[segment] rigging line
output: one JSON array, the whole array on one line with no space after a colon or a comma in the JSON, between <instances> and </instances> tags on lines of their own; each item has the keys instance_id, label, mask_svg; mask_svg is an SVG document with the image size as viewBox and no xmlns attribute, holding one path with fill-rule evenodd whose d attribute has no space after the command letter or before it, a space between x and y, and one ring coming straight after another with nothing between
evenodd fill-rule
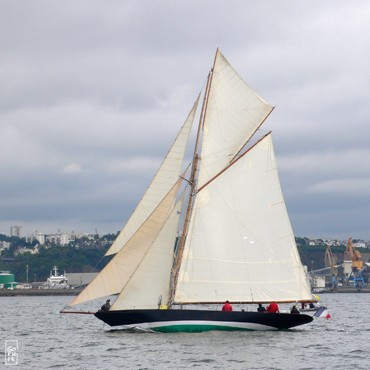
<instances>
[{"instance_id":1,"label":"rigging line","mask_svg":"<svg viewBox=\"0 0 370 370\"><path fill-rule=\"evenodd\" d=\"M151 181L138 203L125 224L119 233L111 246L105 254L114 254L121 250L127 242L127 229L132 227L127 225L137 224L134 220L135 215L142 213L142 209L148 209L143 213L145 214L153 205L149 207L144 205L152 195L153 191L157 193L156 199L157 198L159 190L155 191L156 187L162 182L161 189L164 183L166 191L167 185L170 186L172 182L168 183L167 180L169 176L166 177L166 172L170 171L172 174L173 162L171 165L171 155L176 155L177 162L181 158L180 167L182 167L187 145L188 147L190 134L193 124L201 93L199 93L195 102L185 121L181 127L173 143ZM115 246L119 250L110 252ZM160 177L167 178L166 181L160 180ZM170 168L164 171L167 165ZM153 202L157 205L158 199ZM181 168L180 168L175 172L181 171ZM131 230L128 234L135 232ZM153 203L151 199L151 204Z\"/></svg>"},{"instance_id":2,"label":"rigging line","mask_svg":"<svg viewBox=\"0 0 370 370\"><path fill-rule=\"evenodd\" d=\"M230 164L233 163L240 154L244 147L248 144L251 139L263 124L267 119L275 108L274 105L266 116L260 123L255 130L246 141L240 148L233 158L231 159Z\"/></svg>"},{"instance_id":3,"label":"rigging line","mask_svg":"<svg viewBox=\"0 0 370 370\"><path fill-rule=\"evenodd\" d=\"M96 264L93 269L93 272L100 272L97 269L98 265L102 262L105 257L109 257L110 256L106 256L105 253L99 260ZM107 262L106 264L110 262L109 261L113 258L111 257ZM112 242L111 246L113 244ZM104 269L104 266L103 267Z\"/></svg>"}]
</instances>

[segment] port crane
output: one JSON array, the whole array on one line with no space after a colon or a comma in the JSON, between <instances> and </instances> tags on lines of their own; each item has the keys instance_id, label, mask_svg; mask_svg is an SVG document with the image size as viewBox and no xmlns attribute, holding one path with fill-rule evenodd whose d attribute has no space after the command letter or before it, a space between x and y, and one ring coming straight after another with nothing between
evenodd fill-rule
<instances>
[{"instance_id":1,"label":"port crane","mask_svg":"<svg viewBox=\"0 0 370 370\"><path fill-rule=\"evenodd\" d=\"M354 268L360 271L363 267L362 256L360 252L355 249L352 242L352 238L350 237L348 241L346 249L344 253L344 260L351 260L352 262L352 268Z\"/></svg>"},{"instance_id":2,"label":"port crane","mask_svg":"<svg viewBox=\"0 0 370 370\"><path fill-rule=\"evenodd\" d=\"M344 261L352 261L352 270L348 278L348 282L351 282L354 287L366 287L365 281L361 273L366 269L366 265L364 265L362 260L362 256L360 252L356 250L352 243L352 238L350 237L348 241L346 249L344 253Z\"/></svg>"},{"instance_id":3,"label":"port crane","mask_svg":"<svg viewBox=\"0 0 370 370\"><path fill-rule=\"evenodd\" d=\"M335 263L333 255L331 250L330 245L328 245L326 250L325 257L325 264L330 270L331 276L331 280L332 288L335 290L338 284L338 271L337 266Z\"/></svg>"}]
</instances>

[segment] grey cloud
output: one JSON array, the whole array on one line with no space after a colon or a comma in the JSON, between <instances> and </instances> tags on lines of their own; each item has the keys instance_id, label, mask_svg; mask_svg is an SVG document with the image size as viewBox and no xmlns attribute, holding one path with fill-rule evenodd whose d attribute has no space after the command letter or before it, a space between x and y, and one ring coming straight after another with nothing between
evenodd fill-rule
<instances>
[{"instance_id":1,"label":"grey cloud","mask_svg":"<svg viewBox=\"0 0 370 370\"><path fill-rule=\"evenodd\" d=\"M0 186L0 231L7 232L12 223L22 224L26 233L38 229L47 232L57 229L116 232L141 196L168 149L204 83L218 45L243 78L276 108L261 131L272 130L282 183L295 234L301 236L370 237L366 221L370 206L367 193L369 166L367 162L370 112L368 82L370 78L369 58L370 6L365 2L338 1L334 4L317 1L269 1L260 2L230 1L194 1L180 2L156 1L78 1L51 2L35 0L31 3L0 0L0 78L2 82L0 93L0 168L2 175Z\"/></svg>"}]
</instances>

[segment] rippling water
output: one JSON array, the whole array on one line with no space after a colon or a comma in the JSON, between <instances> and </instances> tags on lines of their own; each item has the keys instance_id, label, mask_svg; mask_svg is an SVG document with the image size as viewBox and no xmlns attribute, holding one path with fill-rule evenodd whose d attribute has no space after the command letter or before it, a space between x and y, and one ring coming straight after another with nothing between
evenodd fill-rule
<instances>
[{"instance_id":1,"label":"rippling water","mask_svg":"<svg viewBox=\"0 0 370 370\"><path fill-rule=\"evenodd\" d=\"M147 333L131 333L120 330L113 330L91 315L65 315L59 314L60 309L71 300L71 297L0 297L1 313L0 330L2 341L2 358L0 368L41 369L63 368L68 369L205 369L341 369L370 369L370 313L369 308L370 294L323 294L321 298L324 304L329 305L331 316L331 320L317 319L312 323L293 330L280 332L209 332L196 334L182 333L173 334ZM5 367L5 340L18 340L18 366Z\"/></svg>"}]
</instances>

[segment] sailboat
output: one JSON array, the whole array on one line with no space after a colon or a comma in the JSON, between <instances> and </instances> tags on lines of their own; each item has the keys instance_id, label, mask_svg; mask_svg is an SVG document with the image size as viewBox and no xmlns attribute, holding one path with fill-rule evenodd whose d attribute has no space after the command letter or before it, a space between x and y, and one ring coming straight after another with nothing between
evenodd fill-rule
<instances>
[{"instance_id":1,"label":"sailboat","mask_svg":"<svg viewBox=\"0 0 370 370\"><path fill-rule=\"evenodd\" d=\"M279 313L266 314L249 310L220 311L221 305L227 300L234 305L254 305L271 302L286 303L308 302L314 300L305 271L299 256L279 180L271 131L258 139L253 139L273 109L236 72L218 48L212 68L208 75L200 112L196 114L200 99L199 95L173 144L145 193L127 222L106 254L113 257L91 283L70 303L69 307L112 295L116 297L109 311L98 310L94 315L112 327L120 326L125 329L139 329L166 332L197 332L211 330L274 330L287 329L311 322L313 317L303 314ZM194 118L199 117L191 164L187 171L182 168Z\"/></svg>"}]
</instances>

